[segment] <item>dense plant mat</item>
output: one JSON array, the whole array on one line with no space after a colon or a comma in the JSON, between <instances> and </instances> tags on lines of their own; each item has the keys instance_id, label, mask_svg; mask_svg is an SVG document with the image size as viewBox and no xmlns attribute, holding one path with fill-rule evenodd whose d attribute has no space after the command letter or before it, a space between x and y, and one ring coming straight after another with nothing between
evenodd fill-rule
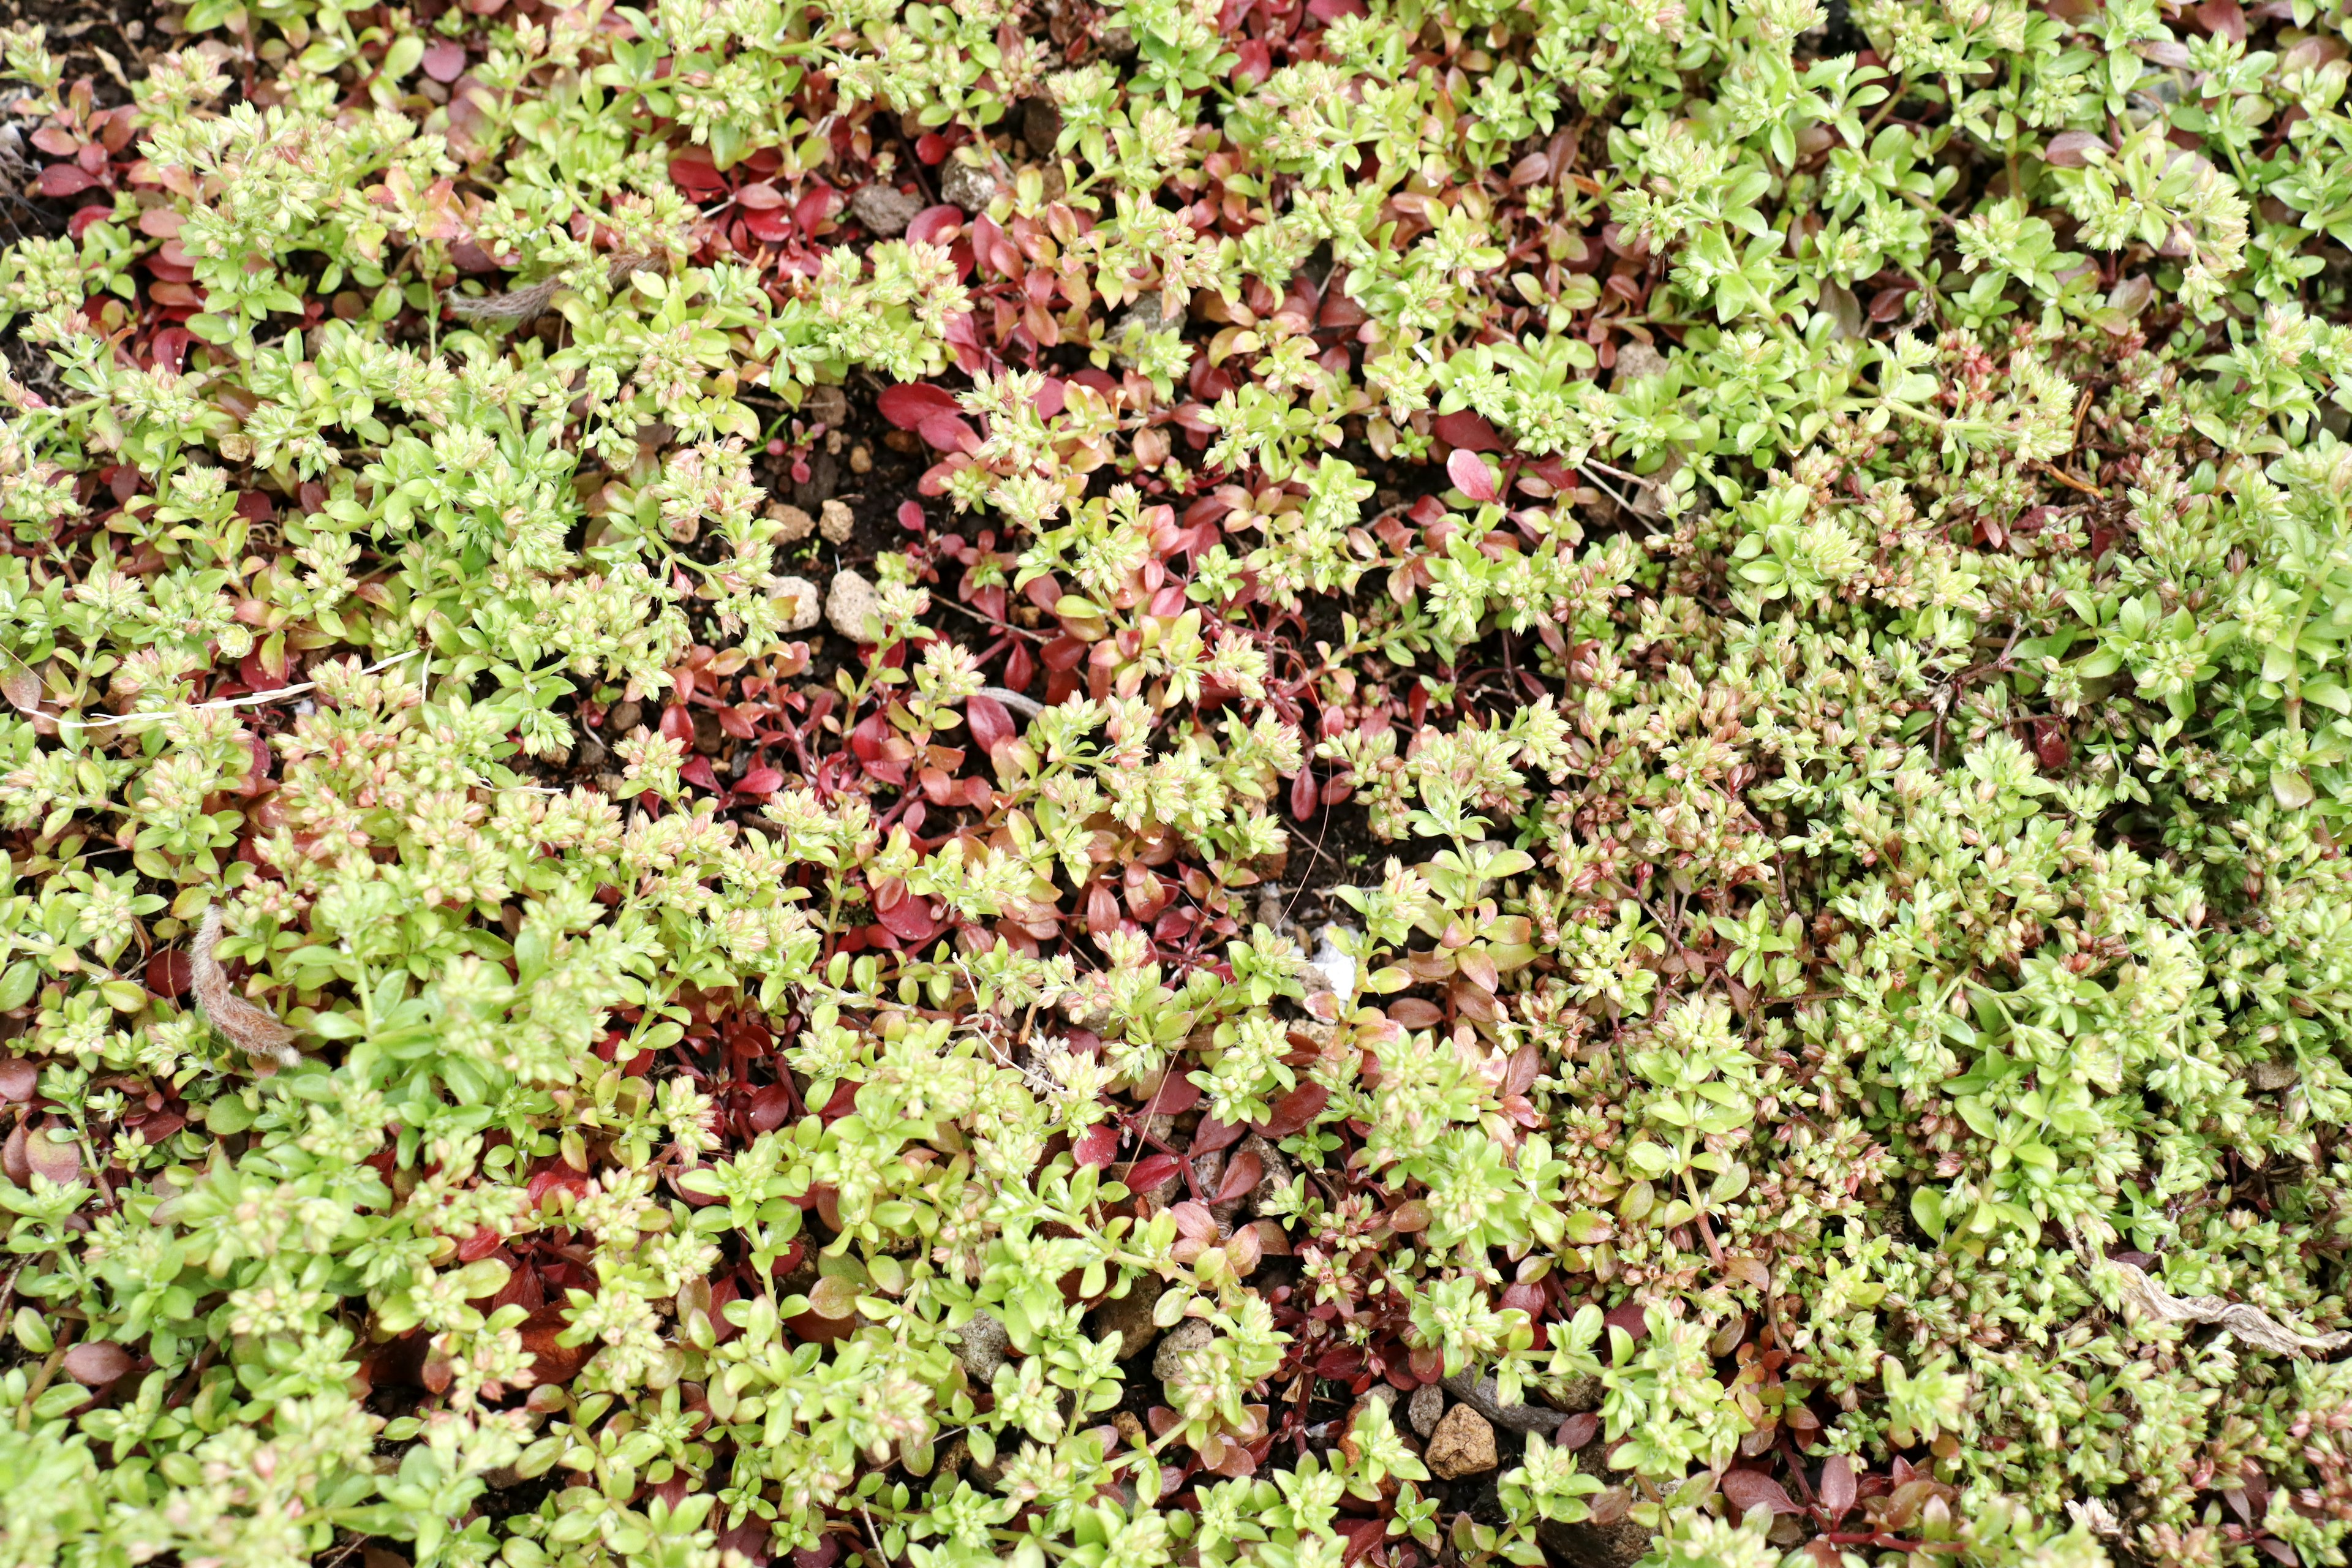
<instances>
[{"instance_id":1,"label":"dense plant mat","mask_svg":"<svg viewBox=\"0 0 2352 1568\"><path fill-rule=\"evenodd\" d=\"M0 1564L979 1568L2335 1564L2352 1531L2352 9L2337 0L859 0L375 5L204 0L184 13L67 7L7 32L0 169Z\"/></svg>"}]
</instances>

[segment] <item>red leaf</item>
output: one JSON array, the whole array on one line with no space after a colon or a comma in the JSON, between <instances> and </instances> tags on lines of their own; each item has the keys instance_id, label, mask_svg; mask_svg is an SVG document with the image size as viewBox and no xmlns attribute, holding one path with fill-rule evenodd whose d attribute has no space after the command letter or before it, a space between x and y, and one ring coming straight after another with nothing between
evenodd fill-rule
<instances>
[{"instance_id":1,"label":"red leaf","mask_svg":"<svg viewBox=\"0 0 2352 1568\"><path fill-rule=\"evenodd\" d=\"M100 183L94 175L74 164L59 163L43 169L37 182L37 189L41 195L58 197L77 195L97 186Z\"/></svg>"},{"instance_id":2,"label":"red leaf","mask_svg":"<svg viewBox=\"0 0 2352 1568\"><path fill-rule=\"evenodd\" d=\"M556 1157L551 1156L528 1180L526 1191L531 1206L535 1209L545 1194L557 1187L566 1188L578 1196L585 1195L588 1180L584 1173L574 1170Z\"/></svg>"},{"instance_id":3,"label":"red leaf","mask_svg":"<svg viewBox=\"0 0 2352 1568\"><path fill-rule=\"evenodd\" d=\"M1133 1193L1150 1192L1173 1178L1177 1173L1181 1162L1174 1156L1166 1154L1154 1154L1134 1163L1122 1183Z\"/></svg>"},{"instance_id":4,"label":"red leaf","mask_svg":"<svg viewBox=\"0 0 2352 1568\"><path fill-rule=\"evenodd\" d=\"M2247 37L2246 17L2238 0L2206 0L2197 8L2196 16L2210 34L2242 44Z\"/></svg>"},{"instance_id":5,"label":"red leaf","mask_svg":"<svg viewBox=\"0 0 2352 1568\"><path fill-rule=\"evenodd\" d=\"M151 958L146 969L146 987L156 995L175 997L186 992L193 979L192 964L186 953L169 949L157 951Z\"/></svg>"},{"instance_id":6,"label":"red leaf","mask_svg":"<svg viewBox=\"0 0 2352 1568\"><path fill-rule=\"evenodd\" d=\"M878 912L879 921L894 935L912 944L926 942L941 929L940 922L931 914L929 900L919 898L908 898L887 912Z\"/></svg>"},{"instance_id":7,"label":"red leaf","mask_svg":"<svg viewBox=\"0 0 2352 1568\"><path fill-rule=\"evenodd\" d=\"M569 1326L562 1307L545 1306L531 1314L517 1331L523 1349L533 1358L532 1377L537 1385L550 1385L566 1383L578 1373L598 1346L594 1341L577 1346L562 1346L556 1342Z\"/></svg>"},{"instance_id":8,"label":"red leaf","mask_svg":"<svg viewBox=\"0 0 2352 1568\"><path fill-rule=\"evenodd\" d=\"M1591 1442L1600 1430L1600 1418L1595 1412L1583 1412L1570 1415L1560 1424L1555 1434L1555 1446L1573 1450L1581 1448Z\"/></svg>"},{"instance_id":9,"label":"red leaf","mask_svg":"<svg viewBox=\"0 0 2352 1568\"><path fill-rule=\"evenodd\" d=\"M777 769L762 765L748 771L736 786L736 793L750 795L764 795L773 794L782 786L783 776Z\"/></svg>"},{"instance_id":10,"label":"red leaf","mask_svg":"<svg viewBox=\"0 0 2352 1568\"><path fill-rule=\"evenodd\" d=\"M442 40L425 50L421 62L423 70L432 80L446 85L455 81L467 67L467 52L463 47L452 40Z\"/></svg>"},{"instance_id":11,"label":"red leaf","mask_svg":"<svg viewBox=\"0 0 2352 1568\"><path fill-rule=\"evenodd\" d=\"M753 1092L746 1118L757 1131L770 1131L782 1125L789 1114L792 1101L790 1092L780 1084L763 1085Z\"/></svg>"},{"instance_id":12,"label":"red leaf","mask_svg":"<svg viewBox=\"0 0 2352 1568\"><path fill-rule=\"evenodd\" d=\"M717 195L725 190L725 182L715 168L707 151L699 149L691 149L669 159L667 172L674 184L698 197Z\"/></svg>"},{"instance_id":13,"label":"red leaf","mask_svg":"<svg viewBox=\"0 0 2352 1568\"><path fill-rule=\"evenodd\" d=\"M2069 131L2055 135L2043 150L2043 160L2056 167L2080 168L2088 164L2091 151L2108 151L2105 141L2093 132Z\"/></svg>"},{"instance_id":14,"label":"red leaf","mask_svg":"<svg viewBox=\"0 0 2352 1568\"><path fill-rule=\"evenodd\" d=\"M1290 803L1293 816L1303 822L1314 816L1319 803L1320 793L1310 767L1302 767L1293 781L1290 792Z\"/></svg>"},{"instance_id":15,"label":"red leaf","mask_svg":"<svg viewBox=\"0 0 2352 1568\"><path fill-rule=\"evenodd\" d=\"M133 1365L133 1359L121 1345L109 1342L94 1341L75 1345L65 1353L63 1368L74 1381L89 1387L101 1387L121 1378Z\"/></svg>"},{"instance_id":16,"label":"red leaf","mask_svg":"<svg viewBox=\"0 0 2352 1568\"><path fill-rule=\"evenodd\" d=\"M943 389L928 384L899 384L885 389L877 399L877 409L886 420L899 429L917 430L926 419L940 415L952 416L959 411L954 397Z\"/></svg>"},{"instance_id":17,"label":"red leaf","mask_svg":"<svg viewBox=\"0 0 2352 1568\"><path fill-rule=\"evenodd\" d=\"M709 758L697 756L688 760L680 769L680 778L686 783L700 789L715 793L720 789Z\"/></svg>"},{"instance_id":18,"label":"red leaf","mask_svg":"<svg viewBox=\"0 0 2352 1568\"><path fill-rule=\"evenodd\" d=\"M4 695L11 705L21 711L29 713L37 710L43 693L40 680L36 672L12 656L0 664L0 695Z\"/></svg>"},{"instance_id":19,"label":"red leaf","mask_svg":"<svg viewBox=\"0 0 2352 1568\"><path fill-rule=\"evenodd\" d=\"M1078 1165L1100 1168L1108 1167L1115 1157L1119 1141L1119 1129L1113 1123L1102 1123L1090 1128L1077 1138L1073 1146L1074 1156Z\"/></svg>"},{"instance_id":20,"label":"red leaf","mask_svg":"<svg viewBox=\"0 0 2352 1568\"><path fill-rule=\"evenodd\" d=\"M1801 1511L1778 1482L1759 1471L1731 1470L1722 1477L1720 1486L1725 1496L1743 1516L1755 1508L1766 1507L1775 1514Z\"/></svg>"},{"instance_id":21,"label":"red leaf","mask_svg":"<svg viewBox=\"0 0 2352 1568\"><path fill-rule=\"evenodd\" d=\"M1289 1136L1304 1129L1319 1115L1328 1101L1329 1089L1321 1083L1304 1084L1284 1095L1274 1103L1268 1120L1255 1129L1262 1136L1276 1140Z\"/></svg>"},{"instance_id":22,"label":"red leaf","mask_svg":"<svg viewBox=\"0 0 2352 1568\"><path fill-rule=\"evenodd\" d=\"M1217 1238L1218 1227L1213 1217L1203 1205L1188 1199L1171 1205L1169 1211L1182 1237L1192 1240L1212 1242Z\"/></svg>"},{"instance_id":23,"label":"red leaf","mask_svg":"<svg viewBox=\"0 0 2352 1568\"><path fill-rule=\"evenodd\" d=\"M1497 499L1492 477L1484 462L1471 450L1457 447L1448 458L1446 467L1449 479L1474 501L1487 502Z\"/></svg>"},{"instance_id":24,"label":"red leaf","mask_svg":"<svg viewBox=\"0 0 2352 1568\"><path fill-rule=\"evenodd\" d=\"M945 137L935 132L926 132L918 138L915 144L915 150L918 159L927 165L935 166L944 161L951 147Z\"/></svg>"},{"instance_id":25,"label":"red leaf","mask_svg":"<svg viewBox=\"0 0 2352 1568\"><path fill-rule=\"evenodd\" d=\"M1229 1163L1213 1201L1222 1204L1238 1199L1255 1187L1264 1175L1264 1162L1254 1149L1240 1153Z\"/></svg>"},{"instance_id":26,"label":"red leaf","mask_svg":"<svg viewBox=\"0 0 2352 1568\"><path fill-rule=\"evenodd\" d=\"M904 237L909 242L920 242L944 246L963 223L964 215L961 209L951 205L940 205L922 209L908 222Z\"/></svg>"},{"instance_id":27,"label":"red leaf","mask_svg":"<svg viewBox=\"0 0 2352 1568\"><path fill-rule=\"evenodd\" d=\"M879 762L885 754L884 743L890 731L886 721L877 713L869 715L852 730L849 739L852 751L863 763L871 763Z\"/></svg>"},{"instance_id":28,"label":"red leaf","mask_svg":"<svg viewBox=\"0 0 2352 1568\"><path fill-rule=\"evenodd\" d=\"M923 419L918 427L918 433L925 443L942 452L973 452L981 444L977 432L962 418L951 414L934 414Z\"/></svg>"},{"instance_id":29,"label":"red leaf","mask_svg":"<svg viewBox=\"0 0 2352 1568\"><path fill-rule=\"evenodd\" d=\"M1825 1462L1818 1489L1821 1505L1832 1521L1851 1510L1856 1500L1857 1486L1851 1459L1845 1455L1835 1455Z\"/></svg>"},{"instance_id":30,"label":"red leaf","mask_svg":"<svg viewBox=\"0 0 2352 1568\"><path fill-rule=\"evenodd\" d=\"M1033 399L1033 405L1042 418L1051 418L1061 413L1066 405L1066 383L1057 377L1046 376L1043 381L1037 393Z\"/></svg>"},{"instance_id":31,"label":"red leaf","mask_svg":"<svg viewBox=\"0 0 2352 1568\"><path fill-rule=\"evenodd\" d=\"M1235 89L1245 89L1265 79L1271 73L1270 47L1263 38L1252 38L1242 43L1236 52L1236 62L1233 70L1233 81Z\"/></svg>"},{"instance_id":32,"label":"red leaf","mask_svg":"<svg viewBox=\"0 0 2352 1568\"><path fill-rule=\"evenodd\" d=\"M996 747L1013 739L1015 732L1009 715L1003 706L992 698L976 695L968 700L966 705L967 724L975 742L985 751L992 753Z\"/></svg>"},{"instance_id":33,"label":"red leaf","mask_svg":"<svg viewBox=\"0 0 2352 1568\"><path fill-rule=\"evenodd\" d=\"M1350 1377L1366 1364L1364 1352L1357 1347L1341 1345L1324 1352L1315 1363L1314 1369L1317 1376L1344 1380Z\"/></svg>"},{"instance_id":34,"label":"red leaf","mask_svg":"<svg viewBox=\"0 0 2352 1568\"><path fill-rule=\"evenodd\" d=\"M819 186L803 196L793 208L793 224L802 234L814 237L838 209L839 194L829 187Z\"/></svg>"},{"instance_id":35,"label":"red leaf","mask_svg":"<svg viewBox=\"0 0 2352 1568\"><path fill-rule=\"evenodd\" d=\"M1165 1077L1147 1107L1148 1113L1174 1116L1190 1110L1199 1103L1202 1095L1201 1089L1186 1074L1172 1072Z\"/></svg>"},{"instance_id":36,"label":"red leaf","mask_svg":"<svg viewBox=\"0 0 2352 1568\"><path fill-rule=\"evenodd\" d=\"M1230 1147L1242 1138L1244 1129L1237 1124L1228 1125L1210 1116L1202 1120L1196 1130L1189 1152L1192 1157Z\"/></svg>"},{"instance_id":37,"label":"red leaf","mask_svg":"<svg viewBox=\"0 0 2352 1568\"><path fill-rule=\"evenodd\" d=\"M1484 417L1471 411L1464 410L1454 414L1439 416L1433 422L1434 433L1450 446L1474 452L1502 452L1508 449L1508 444Z\"/></svg>"},{"instance_id":38,"label":"red leaf","mask_svg":"<svg viewBox=\"0 0 2352 1568\"><path fill-rule=\"evenodd\" d=\"M0 1061L0 1102L16 1103L30 1103L37 1092L38 1068L33 1061L19 1058Z\"/></svg>"}]
</instances>

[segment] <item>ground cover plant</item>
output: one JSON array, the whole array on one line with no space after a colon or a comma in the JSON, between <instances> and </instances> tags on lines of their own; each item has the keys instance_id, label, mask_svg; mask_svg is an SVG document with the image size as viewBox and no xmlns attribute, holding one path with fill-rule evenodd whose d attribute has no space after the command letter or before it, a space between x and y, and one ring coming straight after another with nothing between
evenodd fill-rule
<instances>
[{"instance_id":1,"label":"ground cover plant","mask_svg":"<svg viewBox=\"0 0 2352 1568\"><path fill-rule=\"evenodd\" d=\"M27 16L0 41L0 1563L1134 1568L2344 1563L2352 1524L2352 875L2351 8L2336 0L961 0L197 4Z\"/></svg>"}]
</instances>

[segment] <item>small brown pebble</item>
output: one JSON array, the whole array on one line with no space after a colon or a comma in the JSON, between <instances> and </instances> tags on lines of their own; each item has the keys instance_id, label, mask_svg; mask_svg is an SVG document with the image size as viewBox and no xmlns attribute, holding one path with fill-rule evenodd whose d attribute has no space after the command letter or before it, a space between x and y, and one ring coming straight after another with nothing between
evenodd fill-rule
<instances>
[{"instance_id":1,"label":"small brown pebble","mask_svg":"<svg viewBox=\"0 0 2352 1568\"><path fill-rule=\"evenodd\" d=\"M861 187L852 197L849 204L852 214L871 231L880 237L894 237L903 234L912 218L921 210L922 204L919 199L877 181Z\"/></svg>"},{"instance_id":2,"label":"small brown pebble","mask_svg":"<svg viewBox=\"0 0 2352 1568\"><path fill-rule=\"evenodd\" d=\"M804 419L824 424L829 427L838 426L846 416L846 395L840 386L828 384L812 387L803 400L800 412Z\"/></svg>"},{"instance_id":3,"label":"small brown pebble","mask_svg":"<svg viewBox=\"0 0 2352 1568\"><path fill-rule=\"evenodd\" d=\"M1112 1424L1118 1433L1122 1447L1133 1445L1145 1440L1145 1429L1140 1420L1131 1411L1120 1410L1115 1413Z\"/></svg>"},{"instance_id":4,"label":"small brown pebble","mask_svg":"<svg viewBox=\"0 0 2352 1568\"><path fill-rule=\"evenodd\" d=\"M883 434L883 444L890 449L902 454L913 454L919 450L919 440L913 432L893 429Z\"/></svg>"},{"instance_id":5,"label":"small brown pebble","mask_svg":"<svg viewBox=\"0 0 2352 1568\"><path fill-rule=\"evenodd\" d=\"M1050 98L1040 96L1027 99L1021 104L1018 121L1022 139L1033 154L1042 158L1054 153L1061 129L1061 117L1058 108Z\"/></svg>"},{"instance_id":6,"label":"small brown pebble","mask_svg":"<svg viewBox=\"0 0 2352 1568\"><path fill-rule=\"evenodd\" d=\"M1212 1342L1215 1336L1213 1328L1202 1319L1187 1318L1163 1336L1158 1346L1153 1362L1153 1373L1164 1383L1175 1375L1186 1352L1202 1348Z\"/></svg>"},{"instance_id":7,"label":"small brown pebble","mask_svg":"<svg viewBox=\"0 0 2352 1568\"><path fill-rule=\"evenodd\" d=\"M1160 1280L1151 1275L1133 1280L1126 1296L1102 1302L1091 1313L1091 1331L1100 1341L1118 1342L1114 1359L1123 1362L1131 1358L1153 1343L1160 1332L1152 1321L1152 1311L1164 1288Z\"/></svg>"},{"instance_id":8,"label":"small brown pebble","mask_svg":"<svg viewBox=\"0 0 2352 1568\"><path fill-rule=\"evenodd\" d=\"M806 510L788 503L778 502L770 504L765 512L766 519L777 524L776 539L780 542L793 542L808 537L816 528L816 521Z\"/></svg>"},{"instance_id":9,"label":"small brown pebble","mask_svg":"<svg viewBox=\"0 0 2352 1568\"><path fill-rule=\"evenodd\" d=\"M872 450L866 445L861 443L849 449L849 465L853 474L863 475L870 472L873 467Z\"/></svg>"},{"instance_id":10,"label":"small brown pebble","mask_svg":"<svg viewBox=\"0 0 2352 1568\"><path fill-rule=\"evenodd\" d=\"M606 710L603 728L609 733L626 734L638 727L642 721L642 705L635 700L625 700Z\"/></svg>"},{"instance_id":11,"label":"small brown pebble","mask_svg":"<svg viewBox=\"0 0 2352 1568\"><path fill-rule=\"evenodd\" d=\"M1495 1468L1499 1459L1492 1425L1466 1405L1456 1404L1440 1420L1429 1441L1426 1462L1433 1476L1449 1480Z\"/></svg>"},{"instance_id":12,"label":"small brown pebble","mask_svg":"<svg viewBox=\"0 0 2352 1568\"><path fill-rule=\"evenodd\" d=\"M846 542L855 531L855 517L849 507L838 500L827 500L822 503L819 529L824 540L836 544Z\"/></svg>"},{"instance_id":13,"label":"small brown pebble","mask_svg":"<svg viewBox=\"0 0 2352 1568\"><path fill-rule=\"evenodd\" d=\"M996 182L991 174L960 160L951 160L940 176L940 188L942 198L971 215L984 211L996 194Z\"/></svg>"}]
</instances>

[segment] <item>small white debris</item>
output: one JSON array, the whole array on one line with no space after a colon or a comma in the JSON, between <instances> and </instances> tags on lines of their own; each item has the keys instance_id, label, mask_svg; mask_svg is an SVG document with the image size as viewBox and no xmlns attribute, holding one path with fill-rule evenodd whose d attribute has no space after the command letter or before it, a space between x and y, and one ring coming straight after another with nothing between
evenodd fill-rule
<instances>
[{"instance_id":1,"label":"small white debris","mask_svg":"<svg viewBox=\"0 0 2352 1568\"><path fill-rule=\"evenodd\" d=\"M1347 927L1335 924L1322 928L1319 946L1308 962L1304 978L1309 995L1326 990L1345 1002L1351 1002L1357 994L1358 969L1357 960L1341 947L1343 942L1350 947L1360 942L1361 934Z\"/></svg>"}]
</instances>

